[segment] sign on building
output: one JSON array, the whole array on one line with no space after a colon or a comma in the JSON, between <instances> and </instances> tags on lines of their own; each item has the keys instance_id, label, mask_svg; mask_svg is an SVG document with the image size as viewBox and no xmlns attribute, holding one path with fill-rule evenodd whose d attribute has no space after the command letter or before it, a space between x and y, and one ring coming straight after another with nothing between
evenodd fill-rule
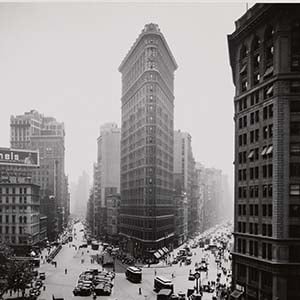
<instances>
[{"instance_id":1,"label":"sign on building","mask_svg":"<svg viewBox=\"0 0 300 300\"><path fill-rule=\"evenodd\" d=\"M4 148L0 148L0 165L9 165L24 166L39 167L39 153L38 151L28 150L16 149Z\"/></svg>"}]
</instances>

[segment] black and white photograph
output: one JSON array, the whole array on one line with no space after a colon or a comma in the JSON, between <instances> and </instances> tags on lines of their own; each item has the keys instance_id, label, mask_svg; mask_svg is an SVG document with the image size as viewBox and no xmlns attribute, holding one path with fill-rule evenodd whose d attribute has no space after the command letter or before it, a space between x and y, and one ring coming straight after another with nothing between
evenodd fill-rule
<instances>
[{"instance_id":1,"label":"black and white photograph","mask_svg":"<svg viewBox=\"0 0 300 300\"><path fill-rule=\"evenodd\" d=\"M0 300L295 300L300 300L300 2L267 2L181 0L99 1L1 1L0 6Z\"/></svg>"}]
</instances>

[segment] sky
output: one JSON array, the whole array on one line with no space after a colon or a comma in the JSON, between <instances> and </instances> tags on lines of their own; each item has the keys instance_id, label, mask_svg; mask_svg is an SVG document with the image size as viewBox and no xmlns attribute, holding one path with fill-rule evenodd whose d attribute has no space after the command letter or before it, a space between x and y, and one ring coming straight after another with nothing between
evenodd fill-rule
<instances>
[{"instance_id":1,"label":"sky","mask_svg":"<svg viewBox=\"0 0 300 300\"><path fill-rule=\"evenodd\" d=\"M69 177L69 181L76 181L84 169L92 176L92 165L96 161L97 143L101 125L107 122L116 122L120 127L121 113L121 75L118 71L119 65L142 30L147 23L154 23L158 24L178 64L178 68L175 74L175 96L174 129L189 132L192 137L192 146L195 159L206 166L222 169L233 183L234 132L233 113L234 88L228 53L227 35L235 30L234 22L246 12L246 3L153 3L83 3L0 3L0 146L9 147L10 117L34 109L47 116L52 116L65 123L66 173Z\"/></svg>"}]
</instances>

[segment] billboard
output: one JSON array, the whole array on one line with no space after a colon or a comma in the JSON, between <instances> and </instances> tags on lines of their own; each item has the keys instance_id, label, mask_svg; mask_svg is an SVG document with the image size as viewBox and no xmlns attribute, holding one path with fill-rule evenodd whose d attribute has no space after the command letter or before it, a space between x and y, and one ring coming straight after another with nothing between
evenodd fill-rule
<instances>
[{"instance_id":1,"label":"billboard","mask_svg":"<svg viewBox=\"0 0 300 300\"><path fill-rule=\"evenodd\" d=\"M16 149L4 148L0 148L0 165L10 165L35 167L39 167L39 152L37 151L30 150Z\"/></svg>"}]
</instances>

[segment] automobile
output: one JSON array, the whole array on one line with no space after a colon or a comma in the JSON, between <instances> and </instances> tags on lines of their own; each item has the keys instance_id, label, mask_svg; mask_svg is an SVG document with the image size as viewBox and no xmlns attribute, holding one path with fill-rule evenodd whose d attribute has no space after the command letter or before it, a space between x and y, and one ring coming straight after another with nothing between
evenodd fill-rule
<instances>
[{"instance_id":1,"label":"automobile","mask_svg":"<svg viewBox=\"0 0 300 300\"><path fill-rule=\"evenodd\" d=\"M194 270L198 271L202 271L206 272L208 269L206 264L202 264Z\"/></svg>"},{"instance_id":2,"label":"automobile","mask_svg":"<svg viewBox=\"0 0 300 300\"><path fill-rule=\"evenodd\" d=\"M36 280L34 284L34 288L40 289L43 285L43 281L39 279L37 280Z\"/></svg>"},{"instance_id":3,"label":"automobile","mask_svg":"<svg viewBox=\"0 0 300 300\"><path fill-rule=\"evenodd\" d=\"M191 297L190 295L188 299L191 300L201 300L202 299L202 295L199 293L195 294L192 294Z\"/></svg>"},{"instance_id":4,"label":"automobile","mask_svg":"<svg viewBox=\"0 0 300 300\"><path fill-rule=\"evenodd\" d=\"M172 262L172 264L178 264L178 260L176 259L175 258Z\"/></svg>"},{"instance_id":5,"label":"automobile","mask_svg":"<svg viewBox=\"0 0 300 300\"><path fill-rule=\"evenodd\" d=\"M187 256L193 256L193 253L191 252L187 252Z\"/></svg>"},{"instance_id":6,"label":"automobile","mask_svg":"<svg viewBox=\"0 0 300 300\"><path fill-rule=\"evenodd\" d=\"M83 287L80 288L80 290L79 295L82 296L90 296L92 293L92 289L88 288L83 286Z\"/></svg>"},{"instance_id":7,"label":"automobile","mask_svg":"<svg viewBox=\"0 0 300 300\"><path fill-rule=\"evenodd\" d=\"M194 281L195 279L195 278L194 274L189 274L188 279L190 281Z\"/></svg>"},{"instance_id":8,"label":"automobile","mask_svg":"<svg viewBox=\"0 0 300 300\"><path fill-rule=\"evenodd\" d=\"M40 272L39 275L39 279L43 280L47 279L46 278L45 272Z\"/></svg>"},{"instance_id":9,"label":"automobile","mask_svg":"<svg viewBox=\"0 0 300 300\"><path fill-rule=\"evenodd\" d=\"M76 286L73 290L73 295L75 296L79 296L80 294L80 290L82 289L78 286Z\"/></svg>"},{"instance_id":10,"label":"automobile","mask_svg":"<svg viewBox=\"0 0 300 300\"><path fill-rule=\"evenodd\" d=\"M188 257L185 261L185 265L190 265L191 263L191 259L189 258Z\"/></svg>"},{"instance_id":11,"label":"automobile","mask_svg":"<svg viewBox=\"0 0 300 300\"><path fill-rule=\"evenodd\" d=\"M32 297L38 297L40 294L40 290L36 288L33 288L29 290L29 295Z\"/></svg>"},{"instance_id":12,"label":"automobile","mask_svg":"<svg viewBox=\"0 0 300 300\"><path fill-rule=\"evenodd\" d=\"M214 291L214 289L209 285L202 285L202 289L204 292L213 293Z\"/></svg>"}]
</instances>

